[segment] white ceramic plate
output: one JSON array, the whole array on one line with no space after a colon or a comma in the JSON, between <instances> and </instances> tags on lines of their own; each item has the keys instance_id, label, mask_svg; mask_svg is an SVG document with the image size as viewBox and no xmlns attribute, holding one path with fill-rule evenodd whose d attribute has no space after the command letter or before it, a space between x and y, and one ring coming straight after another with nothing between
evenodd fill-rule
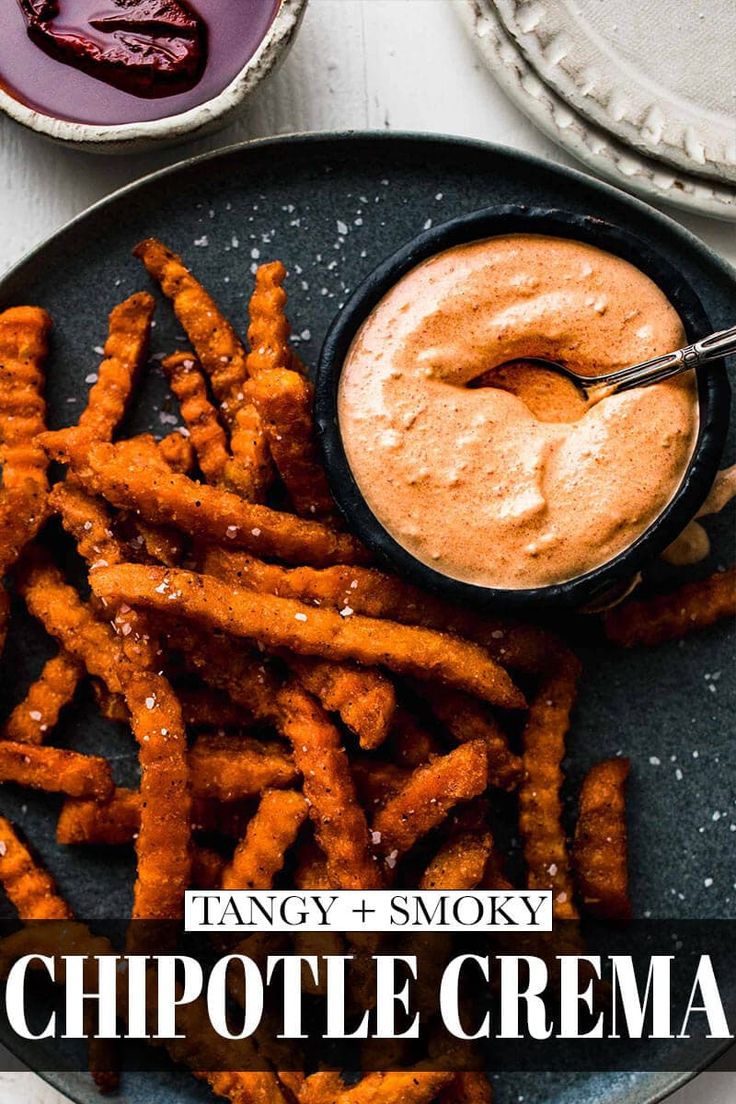
<instances>
[{"instance_id":1,"label":"white ceramic plate","mask_svg":"<svg viewBox=\"0 0 736 1104\"><path fill-rule=\"evenodd\" d=\"M511 100L544 132L598 175L627 190L650 200L669 203L683 209L736 222L736 186L692 171L686 172L664 161L648 157L573 109L538 74L503 24L493 0L454 0L458 14L489 69ZM678 13L685 0L679 0L675 9ZM609 5L602 0L595 0L601 7Z\"/></svg>"},{"instance_id":2,"label":"white ceramic plate","mask_svg":"<svg viewBox=\"0 0 736 1104\"><path fill-rule=\"evenodd\" d=\"M729 0L615 0L493 0L504 27L541 78L574 110L648 157L664 161L684 171L714 178L720 182L736 183L736 82L732 65L736 56L736 2Z\"/></svg>"}]
</instances>

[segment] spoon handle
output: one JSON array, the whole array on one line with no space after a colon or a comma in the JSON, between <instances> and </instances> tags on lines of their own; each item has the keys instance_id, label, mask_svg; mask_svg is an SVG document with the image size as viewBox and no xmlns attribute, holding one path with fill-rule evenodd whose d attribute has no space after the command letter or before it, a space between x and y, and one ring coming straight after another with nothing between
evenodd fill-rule
<instances>
[{"instance_id":1,"label":"spoon handle","mask_svg":"<svg viewBox=\"0 0 736 1104\"><path fill-rule=\"evenodd\" d=\"M600 377L595 379L595 387L605 387L608 394L613 394L664 380L713 360L736 352L736 326L708 335L699 341L678 350Z\"/></svg>"}]
</instances>

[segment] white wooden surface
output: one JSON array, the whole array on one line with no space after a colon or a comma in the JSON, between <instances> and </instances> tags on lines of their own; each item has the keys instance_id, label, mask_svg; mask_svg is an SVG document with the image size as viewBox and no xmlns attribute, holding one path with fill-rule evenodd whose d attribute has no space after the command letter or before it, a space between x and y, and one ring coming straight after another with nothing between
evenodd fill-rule
<instances>
[{"instance_id":1,"label":"white wooden surface","mask_svg":"<svg viewBox=\"0 0 736 1104\"><path fill-rule=\"evenodd\" d=\"M148 155L104 158L63 151L4 119L0 120L0 272L89 204L127 182L187 155L250 138L301 131L383 128L444 132L480 138L516 147L568 164L573 163L507 102L481 64L457 22L450 0L311 0L300 35L279 73L256 92L243 114L224 131L208 139ZM0 1104L64 1104L64 1099L31 1073L0 1073ZM736 1098L736 1074L707 1072L671 1099L673 1104L732 1104ZM736 228L716 221L669 212L736 265Z\"/></svg>"}]
</instances>

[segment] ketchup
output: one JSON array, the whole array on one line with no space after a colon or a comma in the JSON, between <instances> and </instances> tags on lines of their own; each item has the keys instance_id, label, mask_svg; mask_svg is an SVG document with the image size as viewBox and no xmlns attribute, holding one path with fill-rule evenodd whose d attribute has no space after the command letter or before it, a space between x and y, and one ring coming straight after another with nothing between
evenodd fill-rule
<instances>
[{"instance_id":1,"label":"ketchup","mask_svg":"<svg viewBox=\"0 0 736 1104\"><path fill-rule=\"evenodd\" d=\"M18 0L14 3L0 2L0 84L10 95L34 109L51 117L92 124L115 125L177 115L215 97L235 78L263 40L279 6L279 0Z\"/></svg>"}]
</instances>

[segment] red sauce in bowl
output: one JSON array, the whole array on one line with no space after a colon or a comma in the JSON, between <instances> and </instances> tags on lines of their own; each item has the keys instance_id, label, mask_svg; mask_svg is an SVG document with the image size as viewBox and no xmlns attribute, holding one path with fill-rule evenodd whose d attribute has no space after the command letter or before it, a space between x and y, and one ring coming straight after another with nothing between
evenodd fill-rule
<instances>
[{"instance_id":1,"label":"red sauce in bowl","mask_svg":"<svg viewBox=\"0 0 736 1104\"><path fill-rule=\"evenodd\" d=\"M263 40L279 6L279 0L17 0L11 3L0 4L0 85L14 98L49 117L96 125L113 125L159 119L182 113L217 96L236 77Z\"/></svg>"}]
</instances>

